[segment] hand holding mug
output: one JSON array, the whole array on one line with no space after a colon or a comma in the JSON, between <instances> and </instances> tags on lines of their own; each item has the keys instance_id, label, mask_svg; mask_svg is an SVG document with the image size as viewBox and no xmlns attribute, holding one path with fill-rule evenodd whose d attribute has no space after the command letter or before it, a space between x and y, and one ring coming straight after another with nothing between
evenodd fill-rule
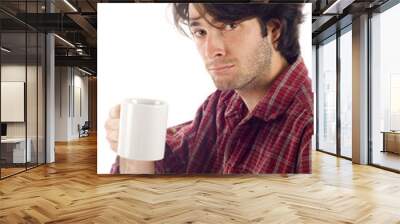
<instances>
[{"instance_id":1,"label":"hand holding mug","mask_svg":"<svg viewBox=\"0 0 400 224\"><path fill-rule=\"evenodd\" d=\"M106 122L106 127L107 139L111 147L120 157L120 173L140 174L147 173L154 173L154 161L162 159L164 157L168 110L166 103L158 100L142 99L126 99L123 103L112 108L110 112L109 117Z\"/></svg>"},{"instance_id":2,"label":"hand holding mug","mask_svg":"<svg viewBox=\"0 0 400 224\"><path fill-rule=\"evenodd\" d=\"M106 136L107 140L109 143L112 150L116 153L117 153L118 143L119 134L120 118L120 104L117 105L111 108L108 119L107 119L105 124Z\"/></svg>"}]
</instances>

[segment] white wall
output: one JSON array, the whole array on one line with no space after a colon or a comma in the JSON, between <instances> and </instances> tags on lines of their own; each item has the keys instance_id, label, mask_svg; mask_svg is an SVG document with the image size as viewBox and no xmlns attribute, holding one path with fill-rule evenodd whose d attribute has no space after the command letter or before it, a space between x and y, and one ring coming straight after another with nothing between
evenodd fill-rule
<instances>
[{"instance_id":1,"label":"white wall","mask_svg":"<svg viewBox=\"0 0 400 224\"><path fill-rule=\"evenodd\" d=\"M67 67L56 67L55 70L55 141L68 141L68 122L67 124L68 116L68 98L69 100L68 91L68 86L69 82L68 69Z\"/></svg>"},{"instance_id":2,"label":"white wall","mask_svg":"<svg viewBox=\"0 0 400 224\"><path fill-rule=\"evenodd\" d=\"M27 74L30 85L36 85L36 83L31 76L36 76L36 67L32 66L28 66L16 64L10 64L6 65L1 65L1 81L15 81L26 82L25 78ZM33 100L32 97L36 99L36 88L28 88L27 99L28 106L32 107L28 110L27 119L29 123L28 126L28 138L30 133L33 133L33 130L35 130L35 137L36 135L36 118L37 120L36 113L34 115L31 111L36 111L36 105L37 107L36 101ZM7 122L7 137L25 137L25 122ZM33 105L28 105L32 102L36 102ZM3 110L7 110L7 108L0 108ZM34 124L32 123L34 120Z\"/></svg>"},{"instance_id":3,"label":"white wall","mask_svg":"<svg viewBox=\"0 0 400 224\"><path fill-rule=\"evenodd\" d=\"M26 69L28 69L28 71L32 70L32 67L28 66L28 68L25 67L25 63L24 65L14 64L10 64L8 65L2 65L1 68L1 81L17 81L26 82L25 77L26 73ZM7 137L25 137L25 126L26 126L24 122L8 122L7 125ZM1 108L1 110L7 110L7 108ZM28 72L29 75L32 72Z\"/></svg>"},{"instance_id":4,"label":"white wall","mask_svg":"<svg viewBox=\"0 0 400 224\"><path fill-rule=\"evenodd\" d=\"M75 110L75 113L72 113L73 117L72 122L72 128L71 133L74 139L79 137L78 129L77 128L78 124L83 125L85 121L88 121L88 77L86 76L84 77L80 75L84 73L81 73L79 70L75 69L74 72L74 81L73 86L74 84L75 93L74 91L75 96L73 96L74 102L74 106L73 110ZM77 98L78 94L80 94L80 98ZM80 112L78 107L81 107L81 112ZM80 90L80 93L77 93L77 90Z\"/></svg>"},{"instance_id":5,"label":"white wall","mask_svg":"<svg viewBox=\"0 0 400 224\"><path fill-rule=\"evenodd\" d=\"M75 68L69 67L56 67L56 71L55 84L56 88L55 95L55 141L67 141L79 138L78 128L78 124L83 125L84 122L88 120L88 78L83 76L83 73ZM82 105L81 110L80 114L77 105ZM81 98L77 97L79 95L78 90L80 89Z\"/></svg>"}]
</instances>

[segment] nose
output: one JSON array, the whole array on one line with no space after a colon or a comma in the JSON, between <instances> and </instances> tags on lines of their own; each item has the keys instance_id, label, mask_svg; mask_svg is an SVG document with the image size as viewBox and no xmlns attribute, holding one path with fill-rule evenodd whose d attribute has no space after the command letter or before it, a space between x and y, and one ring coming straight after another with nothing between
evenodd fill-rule
<instances>
[{"instance_id":1,"label":"nose","mask_svg":"<svg viewBox=\"0 0 400 224\"><path fill-rule=\"evenodd\" d=\"M205 54L206 58L211 59L213 59L217 57L222 57L226 55L225 43L224 43L222 35L218 33L214 33L213 35L208 35L206 40L205 47Z\"/></svg>"}]
</instances>

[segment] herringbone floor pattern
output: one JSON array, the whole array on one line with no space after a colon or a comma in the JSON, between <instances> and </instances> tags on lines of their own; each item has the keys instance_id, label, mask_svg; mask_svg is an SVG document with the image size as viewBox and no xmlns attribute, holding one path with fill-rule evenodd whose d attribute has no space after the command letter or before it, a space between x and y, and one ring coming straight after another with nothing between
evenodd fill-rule
<instances>
[{"instance_id":1,"label":"herringbone floor pattern","mask_svg":"<svg viewBox=\"0 0 400 224\"><path fill-rule=\"evenodd\" d=\"M0 223L152 223L330 223L400 223L400 175L367 166L352 165L350 161L336 158L316 151L313 156L313 175L294 175L286 177L275 175L253 176L229 176L225 177L205 176L178 177L170 176L164 177L132 176L97 176L96 171L96 137L90 137L66 144L57 144L56 151L57 163L36 168L4 180L0 181Z\"/></svg>"}]
</instances>

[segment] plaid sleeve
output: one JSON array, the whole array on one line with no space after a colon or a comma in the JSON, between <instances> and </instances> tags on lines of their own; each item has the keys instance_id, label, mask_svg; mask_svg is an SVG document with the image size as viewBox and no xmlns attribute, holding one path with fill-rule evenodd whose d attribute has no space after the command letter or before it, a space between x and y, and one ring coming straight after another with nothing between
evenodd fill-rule
<instances>
[{"instance_id":1,"label":"plaid sleeve","mask_svg":"<svg viewBox=\"0 0 400 224\"><path fill-rule=\"evenodd\" d=\"M119 160L119 156L117 156L115 161L112 165L110 172L110 174L120 174L119 163L120 165Z\"/></svg>"},{"instance_id":2,"label":"plaid sleeve","mask_svg":"<svg viewBox=\"0 0 400 224\"><path fill-rule=\"evenodd\" d=\"M188 159L188 140L187 136L188 136L192 129L192 123L191 121L167 129L166 144L165 150L164 159L155 162L155 170L156 174L179 173L185 173Z\"/></svg>"},{"instance_id":3,"label":"plaid sleeve","mask_svg":"<svg viewBox=\"0 0 400 224\"><path fill-rule=\"evenodd\" d=\"M307 123L304 129L300 144L298 156L295 173L305 173L303 174L311 173L311 149L313 130L313 118L311 117Z\"/></svg>"},{"instance_id":4,"label":"plaid sleeve","mask_svg":"<svg viewBox=\"0 0 400 224\"><path fill-rule=\"evenodd\" d=\"M207 105L211 104L218 99L219 94L211 94L205 101L198 109L195 116L194 120L172 127L167 130L165 153L163 160L156 161L155 166L155 172L158 174L178 174L187 173L187 169L189 161L193 159L191 154L191 150L198 146L195 144L202 144L195 141L195 136L201 131L205 132L207 130L203 127L200 131L199 128L203 119L207 117L211 113L206 111Z\"/></svg>"}]
</instances>

